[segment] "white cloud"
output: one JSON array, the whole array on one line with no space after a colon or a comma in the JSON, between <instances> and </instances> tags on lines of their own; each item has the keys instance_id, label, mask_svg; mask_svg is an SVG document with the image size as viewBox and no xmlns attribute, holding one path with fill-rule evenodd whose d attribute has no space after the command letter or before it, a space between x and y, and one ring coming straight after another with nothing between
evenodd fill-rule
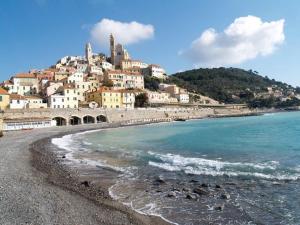
<instances>
[{"instance_id":1,"label":"white cloud","mask_svg":"<svg viewBox=\"0 0 300 225\"><path fill-rule=\"evenodd\" d=\"M272 54L284 41L285 37L284 32L284 19L278 20L279 21L263 22L259 17L251 16L237 18L222 32L218 32L212 28L205 30L198 39L194 40L189 48L179 52L179 55L183 55L192 61L197 66L216 67L221 66L236 65L255 58L259 56L264 56Z\"/></svg>"},{"instance_id":2,"label":"white cloud","mask_svg":"<svg viewBox=\"0 0 300 225\"><path fill-rule=\"evenodd\" d=\"M143 40L149 39L154 36L154 27L151 25L147 25L139 23L135 21L128 23L113 20L105 18L99 22L94 25L93 26L90 33L92 41L100 46L107 46L109 43L109 35L112 33L115 37L116 41L122 44L127 45L137 43Z\"/></svg>"}]
</instances>

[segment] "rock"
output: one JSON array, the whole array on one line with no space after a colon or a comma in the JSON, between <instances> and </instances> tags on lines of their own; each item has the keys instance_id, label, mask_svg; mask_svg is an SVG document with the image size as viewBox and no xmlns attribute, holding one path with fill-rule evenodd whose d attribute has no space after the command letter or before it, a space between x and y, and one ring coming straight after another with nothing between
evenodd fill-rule
<instances>
[{"instance_id":1,"label":"rock","mask_svg":"<svg viewBox=\"0 0 300 225\"><path fill-rule=\"evenodd\" d=\"M191 189L187 188L183 188L182 191L185 192L191 192Z\"/></svg>"},{"instance_id":2,"label":"rock","mask_svg":"<svg viewBox=\"0 0 300 225\"><path fill-rule=\"evenodd\" d=\"M156 190L157 193L161 193L163 191L161 190Z\"/></svg>"},{"instance_id":3,"label":"rock","mask_svg":"<svg viewBox=\"0 0 300 225\"><path fill-rule=\"evenodd\" d=\"M224 209L224 205L218 205L214 207L214 210L221 211L225 210Z\"/></svg>"},{"instance_id":4,"label":"rock","mask_svg":"<svg viewBox=\"0 0 300 225\"><path fill-rule=\"evenodd\" d=\"M163 179L159 177L160 178L158 178L153 182L156 184L160 185L161 184L165 184L166 183Z\"/></svg>"},{"instance_id":5,"label":"rock","mask_svg":"<svg viewBox=\"0 0 300 225\"><path fill-rule=\"evenodd\" d=\"M209 192L205 190L200 187L198 187L194 189L193 192L199 195L208 195L209 193Z\"/></svg>"},{"instance_id":6,"label":"rock","mask_svg":"<svg viewBox=\"0 0 300 225\"><path fill-rule=\"evenodd\" d=\"M222 186L217 184L216 183L215 188L220 189L222 188Z\"/></svg>"},{"instance_id":7,"label":"rock","mask_svg":"<svg viewBox=\"0 0 300 225\"><path fill-rule=\"evenodd\" d=\"M232 182L227 182L224 184L229 185L235 185L233 186L238 185L236 183Z\"/></svg>"},{"instance_id":8,"label":"rock","mask_svg":"<svg viewBox=\"0 0 300 225\"><path fill-rule=\"evenodd\" d=\"M65 154L64 156L63 154L62 158L66 158Z\"/></svg>"},{"instance_id":9,"label":"rock","mask_svg":"<svg viewBox=\"0 0 300 225\"><path fill-rule=\"evenodd\" d=\"M188 194L187 193L186 198L191 200L195 200L198 198L194 195L192 194Z\"/></svg>"},{"instance_id":10,"label":"rock","mask_svg":"<svg viewBox=\"0 0 300 225\"><path fill-rule=\"evenodd\" d=\"M198 183L198 181L193 179L188 182L192 183Z\"/></svg>"},{"instance_id":11,"label":"rock","mask_svg":"<svg viewBox=\"0 0 300 225\"><path fill-rule=\"evenodd\" d=\"M223 195L222 193L220 197L223 199L227 199L226 200L230 199L230 195L227 193L223 193Z\"/></svg>"},{"instance_id":12,"label":"rock","mask_svg":"<svg viewBox=\"0 0 300 225\"><path fill-rule=\"evenodd\" d=\"M84 181L80 183L86 187L90 187L90 185L89 181Z\"/></svg>"},{"instance_id":13,"label":"rock","mask_svg":"<svg viewBox=\"0 0 300 225\"><path fill-rule=\"evenodd\" d=\"M167 195L167 197L172 198L172 197L176 197L176 193L174 192L169 192Z\"/></svg>"},{"instance_id":14,"label":"rock","mask_svg":"<svg viewBox=\"0 0 300 225\"><path fill-rule=\"evenodd\" d=\"M203 183L202 182L201 187L207 187L205 188L209 187L209 184Z\"/></svg>"}]
</instances>

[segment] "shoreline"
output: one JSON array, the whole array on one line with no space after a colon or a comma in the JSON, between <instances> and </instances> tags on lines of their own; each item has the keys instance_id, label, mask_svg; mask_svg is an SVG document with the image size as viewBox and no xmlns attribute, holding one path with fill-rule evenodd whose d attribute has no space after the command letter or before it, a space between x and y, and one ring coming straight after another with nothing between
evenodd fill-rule
<instances>
[{"instance_id":1,"label":"shoreline","mask_svg":"<svg viewBox=\"0 0 300 225\"><path fill-rule=\"evenodd\" d=\"M49 144L52 138L65 136L65 135L94 130L131 126L153 124L153 122L143 122L145 123L127 124L118 123L108 124L98 124L48 128L25 131L18 131L8 132L2 140L5 142L2 149L0 146L0 152L6 150L7 145L14 145L12 149L18 158L25 153L26 157L21 168L16 168L15 173L25 168L25 177L28 176L28 180L35 179L33 190L27 190L28 187L19 181L20 189L25 189L25 193L30 192L29 196L22 196L24 202L28 198L32 198L35 194L31 193L35 188L39 188L41 199L37 199L42 209L45 205L45 201L50 201L46 206L50 208L57 204L57 199L52 197L58 193L65 198L60 204L63 211L71 208L70 212L65 215L50 215L53 221L59 221L60 224L74 224L73 220L84 220L84 222L74 222L80 224L171 224L157 216L143 215L125 206L121 203L111 199L108 192L107 186L100 181L100 186L94 186L89 183L78 180L79 176L78 171L71 171L61 163L62 159L57 157L51 150ZM7 199L7 204L15 205L19 201L13 201L16 195L24 190L14 192L4 187L4 191L0 186L0 197L2 192L12 192L11 199ZM28 221L34 224L54 224L46 221L44 217L48 217L43 213L39 212L38 222L34 218ZM12 210L10 216L4 216L0 221L1 224L8 222L10 218L14 218L17 213ZM72 201L81 202L86 209L81 209L69 204L64 204ZM20 215L20 222L29 217L28 212ZM16 182L15 177L12 177L10 182ZM44 194L45 190L42 189L46 189L51 195ZM6 210L0 206L0 213ZM197 119L212 118L206 116ZM96 215L100 209L102 215ZM9 164L7 169L13 166ZM34 207L30 204L29 208ZM245 116L241 113L240 116ZM21 147L22 151L19 151Z\"/></svg>"}]
</instances>

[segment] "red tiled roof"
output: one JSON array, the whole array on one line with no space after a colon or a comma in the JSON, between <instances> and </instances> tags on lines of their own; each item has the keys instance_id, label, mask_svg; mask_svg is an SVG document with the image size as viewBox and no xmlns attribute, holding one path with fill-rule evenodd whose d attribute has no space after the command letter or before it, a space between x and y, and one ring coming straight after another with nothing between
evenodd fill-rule
<instances>
[{"instance_id":1,"label":"red tiled roof","mask_svg":"<svg viewBox=\"0 0 300 225\"><path fill-rule=\"evenodd\" d=\"M10 99L15 100L24 100L27 99L23 96L16 94L10 94Z\"/></svg>"},{"instance_id":2,"label":"red tiled roof","mask_svg":"<svg viewBox=\"0 0 300 225\"><path fill-rule=\"evenodd\" d=\"M4 89L0 87L0 95L9 95L9 93Z\"/></svg>"},{"instance_id":3,"label":"red tiled roof","mask_svg":"<svg viewBox=\"0 0 300 225\"><path fill-rule=\"evenodd\" d=\"M13 77L18 78L35 78L37 77L33 74L29 73L21 73L17 74Z\"/></svg>"}]
</instances>

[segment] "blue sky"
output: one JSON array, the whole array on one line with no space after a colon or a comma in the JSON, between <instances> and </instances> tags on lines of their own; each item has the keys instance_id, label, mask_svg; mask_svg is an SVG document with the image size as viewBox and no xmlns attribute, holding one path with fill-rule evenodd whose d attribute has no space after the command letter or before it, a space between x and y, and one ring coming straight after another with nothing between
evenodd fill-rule
<instances>
[{"instance_id":1,"label":"blue sky","mask_svg":"<svg viewBox=\"0 0 300 225\"><path fill-rule=\"evenodd\" d=\"M85 42L92 41L94 52L106 52L108 50L91 38L91 32L97 23L105 18L122 23L128 23L135 21L143 25L150 25L154 28L151 37L134 41L126 46L133 58L162 65L170 73L191 69L197 66L218 65L230 66L256 70L264 75L296 85L300 86L300 78L298 70L298 61L300 57L300 46L299 42L300 30L300 2L296 0L222 0L150 0L146 1L130 0L10 0L0 2L0 80L6 79L18 72L27 71L32 68L44 68L50 66L60 58L67 55L83 55ZM247 43L254 49L248 53L246 49L240 55L235 53L233 48L227 49L226 43L233 44L231 39L222 32L238 18L246 18L249 14L261 20L263 28L273 25L273 29L268 29L269 33L259 32ZM209 28L213 28L216 35L217 40L207 48L201 43L192 44L192 42L200 38L201 34ZM212 48L218 46L225 50L210 56ZM281 19L285 20L281 34L277 28ZM235 40L233 46L249 46ZM244 57L241 62L235 61ZM273 31L278 33L272 35ZM218 58L218 62L213 61Z\"/></svg>"}]
</instances>

